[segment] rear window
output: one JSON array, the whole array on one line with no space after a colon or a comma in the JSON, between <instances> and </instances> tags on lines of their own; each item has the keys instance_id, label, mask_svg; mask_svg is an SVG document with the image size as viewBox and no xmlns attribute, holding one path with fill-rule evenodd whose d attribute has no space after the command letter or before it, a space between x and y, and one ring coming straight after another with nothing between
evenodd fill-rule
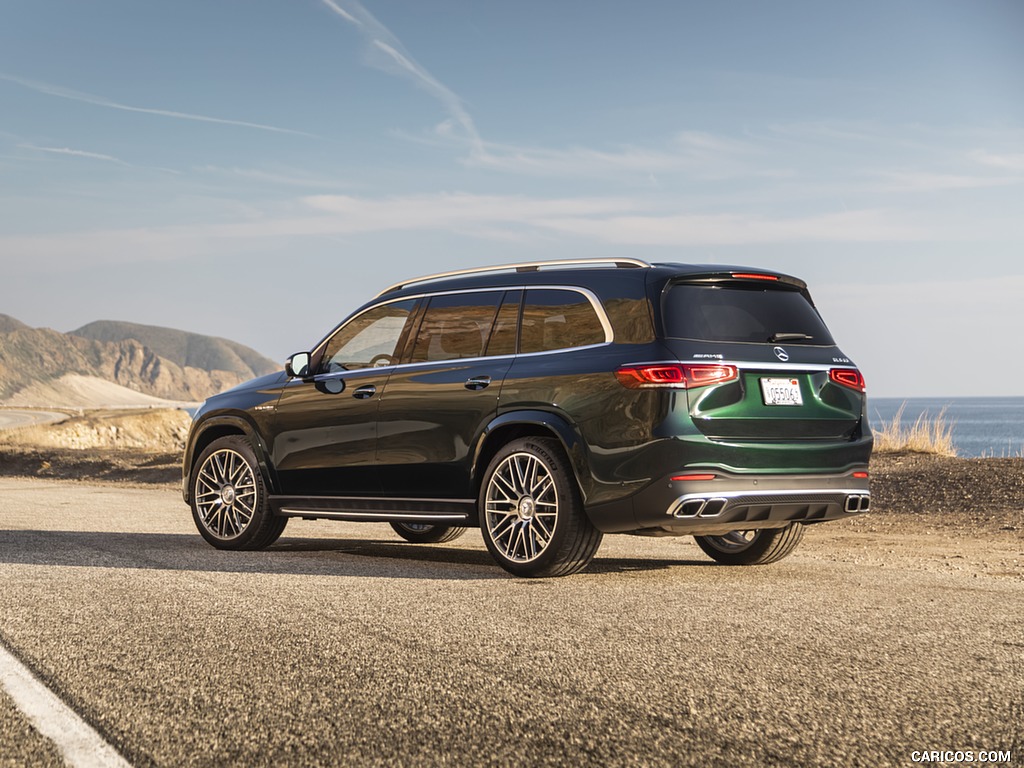
<instances>
[{"instance_id":1,"label":"rear window","mask_svg":"<svg viewBox=\"0 0 1024 768\"><path fill-rule=\"evenodd\" d=\"M834 341L814 307L800 291L759 286L676 284L669 289L662 307L666 337L724 342L784 343L793 344L833 345Z\"/></svg>"}]
</instances>

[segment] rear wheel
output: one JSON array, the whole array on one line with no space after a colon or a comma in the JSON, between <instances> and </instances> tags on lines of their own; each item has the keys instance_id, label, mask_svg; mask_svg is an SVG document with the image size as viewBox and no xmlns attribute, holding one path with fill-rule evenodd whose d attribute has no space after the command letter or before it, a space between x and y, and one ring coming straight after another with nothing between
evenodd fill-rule
<instances>
[{"instance_id":1,"label":"rear wheel","mask_svg":"<svg viewBox=\"0 0 1024 768\"><path fill-rule=\"evenodd\" d=\"M495 455L486 471L479 498L481 530L486 546L498 564L514 575L528 577L562 576L580 571L591 561L601 543L602 533L593 527L585 513L576 480L560 443L555 439L530 437L510 442Z\"/></svg>"},{"instance_id":2,"label":"rear wheel","mask_svg":"<svg viewBox=\"0 0 1024 768\"><path fill-rule=\"evenodd\" d=\"M391 522L391 526L396 533L404 539L413 543L442 543L455 540L465 533L465 528L421 523Z\"/></svg>"},{"instance_id":3,"label":"rear wheel","mask_svg":"<svg viewBox=\"0 0 1024 768\"><path fill-rule=\"evenodd\" d=\"M799 524L790 524L784 528L735 531L719 536L695 536L696 543L710 557L720 563L731 565L743 565L766 564L778 561L791 553L802 539L804 528Z\"/></svg>"},{"instance_id":4,"label":"rear wheel","mask_svg":"<svg viewBox=\"0 0 1024 768\"><path fill-rule=\"evenodd\" d=\"M278 539L287 524L287 518L273 515L269 507L267 490L261 474L255 454L247 441L242 436L227 436L214 441L201 453L193 469L191 480L191 509L196 527L205 540L218 549L237 550L252 550L264 548Z\"/></svg>"}]
</instances>

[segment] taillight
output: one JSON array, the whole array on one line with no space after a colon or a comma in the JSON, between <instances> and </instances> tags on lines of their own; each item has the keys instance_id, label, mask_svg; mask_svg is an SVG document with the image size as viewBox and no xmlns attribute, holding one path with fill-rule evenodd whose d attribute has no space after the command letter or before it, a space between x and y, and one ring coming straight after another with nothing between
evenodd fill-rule
<instances>
[{"instance_id":1,"label":"taillight","mask_svg":"<svg viewBox=\"0 0 1024 768\"><path fill-rule=\"evenodd\" d=\"M864 377L857 369L841 368L834 368L829 371L829 377L832 382L855 390L861 392L866 392L866 385Z\"/></svg>"},{"instance_id":2,"label":"taillight","mask_svg":"<svg viewBox=\"0 0 1024 768\"><path fill-rule=\"evenodd\" d=\"M732 365L687 364L648 364L623 366L616 370L615 374L621 384L628 388L670 387L677 388L699 387L726 382L738 378L738 369Z\"/></svg>"},{"instance_id":3,"label":"taillight","mask_svg":"<svg viewBox=\"0 0 1024 768\"><path fill-rule=\"evenodd\" d=\"M732 273L732 277L738 279L747 279L771 281L778 281L779 277L775 275L756 273Z\"/></svg>"}]
</instances>

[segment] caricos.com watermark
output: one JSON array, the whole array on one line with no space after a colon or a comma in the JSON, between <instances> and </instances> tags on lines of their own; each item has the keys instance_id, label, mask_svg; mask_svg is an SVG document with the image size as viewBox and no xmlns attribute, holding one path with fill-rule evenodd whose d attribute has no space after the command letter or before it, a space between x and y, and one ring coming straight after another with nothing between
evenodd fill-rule
<instances>
[{"instance_id":1,"label":"caricos.com watermark","mask_svg":"<svg viewBox=\"0 0 1024 768\"><path fill-rule=\"evenodd\" d=\"M915 763L942 764L975 763L1012 763L1012 753L1008 750L916 750L910 753L910 760Z\"/></svg>"}]
</instances>

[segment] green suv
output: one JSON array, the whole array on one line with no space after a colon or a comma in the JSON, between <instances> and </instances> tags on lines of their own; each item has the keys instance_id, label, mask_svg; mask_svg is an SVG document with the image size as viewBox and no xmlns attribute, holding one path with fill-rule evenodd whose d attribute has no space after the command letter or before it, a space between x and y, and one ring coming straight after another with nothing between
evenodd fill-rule
<instances>
[{"instance_id":1,"label":"green suv","mask_svg":"<svg viewBox=\"0 0 1024 768\"><path fill-rule=\"evenodd\" d=\"M869 510L868 464L872 443L862 374L833 341L802 280L772 271L716 265L652 264L633 259L539 262L446 273L397 283L355 311L309 351L292 355L283 370L212 397L197 412L184 453L183 494L203 538L220 549L258 549L274 543L291 517L387 522L408 542L443 543L476 526L497 563L516 576L558 576L580 571L594 558L604 534L692 535L707 555L727 565L777 561L795 549L806 526Z\"/></svg>"}]
</instances>

